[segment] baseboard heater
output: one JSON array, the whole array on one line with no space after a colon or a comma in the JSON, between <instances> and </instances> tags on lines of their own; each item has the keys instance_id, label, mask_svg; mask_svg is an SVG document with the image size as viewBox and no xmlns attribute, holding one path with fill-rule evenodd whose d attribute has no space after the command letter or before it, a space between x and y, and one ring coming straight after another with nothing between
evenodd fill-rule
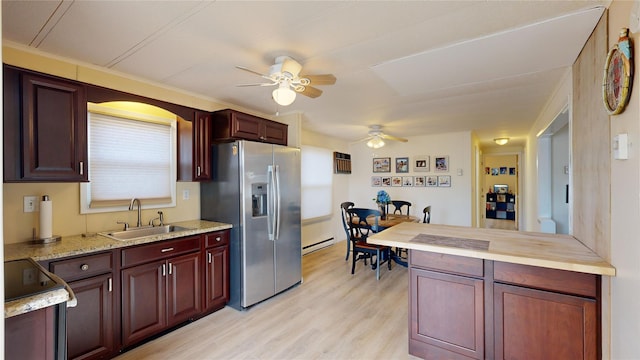
<instances>
[{"instance_id":1,"label":"baseboard heater","mask_svg":"<svg viewBox=\"0 0 640 360\"><path fill-rule=\"evenodd\" d=\"M333 237L332 237L325 240L319 241L313 244L312 244L302 247L303 253L307 253L323 248L332 244L334 239Z\"/></svg>"}]
</instances>

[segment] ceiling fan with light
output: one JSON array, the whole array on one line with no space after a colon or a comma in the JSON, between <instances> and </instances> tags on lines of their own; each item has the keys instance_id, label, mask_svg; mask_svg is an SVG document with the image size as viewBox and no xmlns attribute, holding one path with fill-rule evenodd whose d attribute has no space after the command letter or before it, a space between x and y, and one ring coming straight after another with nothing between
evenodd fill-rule
<instances>
[{"instance_id":1,"label":"ceiling fan with light","mask_svg":"<svg viewBox=\"0 0 640 360\"><path fill-rule=\"evenodd\" d=\"M252 73L270 81L266 83L242 84L237 86L278 86L272 93L274 101L280 105L285 106L290 105L295 99L297 93L313 98L320 96L323 91L310 85L332 85L336 82L336 78L333 74L310 75L299 75L302 68L301 64L289 56L280 56L275 59L275 64L270 67L268 74L263 74L252 70L242 66L236 66L236 68Z\"/></svg>"},{"instance_id":2,"label":"ceiling fan with light","mask_svg":"<svg viewBox=\"0 0 640 360\"><path fill-rule=\"evenodd\" d=\"M382 130L382 125L370 125L368 135L367 137L356 142L361 142L366 141L367 146L375 149L380 148L385 145L384 140L388 140L402 142L406 142L409 140L402 138L386 134Z\"/></svg>"}]
</instances>

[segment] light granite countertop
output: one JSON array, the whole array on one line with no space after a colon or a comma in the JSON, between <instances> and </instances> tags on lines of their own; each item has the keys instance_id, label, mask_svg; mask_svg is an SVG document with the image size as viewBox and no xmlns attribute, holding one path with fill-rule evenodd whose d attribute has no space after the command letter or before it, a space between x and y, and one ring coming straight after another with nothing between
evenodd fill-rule
<instances>
[{"instance_id":1,"label":"light granite countertop","mask_svg":"<svg viewBox=\"0 0 640 360\"><path fill-rule=\"evenodd\" d=\"M27 243L5 244L4 249L5 261L16 260L30 258L36 261L48 260L80 255L84 255L96 252L165 240L232 228L231 224L199 220L171 223L189 229L184 231L175 232L122 241L116 240L100 234L65 236L58 242L47 244L37 244ZM49 273L56 282L65 284L65 289L58 289L10 301L5 303L5 318L14 316L66 302L68 307L75 306L76 300L72 290L64 281L53 274Z\"/></svg>"},{"instance_id":2,"label":"light granite countertop","mask_svg":"<svg viewBox=\"0 0 640 360\"><path fill-rule=\"evenodd\" d=\"M565 235L493 229L476 228L446 225L415 223L406 222L389 228L368 238L367 241L374 244L445 254L454 255L555 269L573 271L600 275L615 276L616 269L573 236Z\"/></svg>"},{"instance_id":3,"label":"light granite countertop","mask_svg":"<svg viewBox=\"0 0 640 360\"><path fill-rule=\"evenodd\" d=\"M90 253L142 244L165 240L232 228L231 224L201 220L193 220L173 223L170 225L175 225L190 229L183 231L168 233L121 241L96 233L87 235L63 236L61 240L57 242L48 244L38 244L24 243L8 244L4 246L4 257L5 261L30 258L36 261L48 260L78 255L84 255Z\"/></svg>"}]
</instances>

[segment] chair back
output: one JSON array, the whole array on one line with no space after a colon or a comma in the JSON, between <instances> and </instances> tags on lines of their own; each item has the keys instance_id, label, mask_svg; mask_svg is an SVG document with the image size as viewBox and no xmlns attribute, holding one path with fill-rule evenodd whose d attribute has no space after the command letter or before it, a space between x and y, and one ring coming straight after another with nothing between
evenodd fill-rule
<instances>
[{"instance_id":1,"label":"chair back","mask_svg":"<svg viewBox=\"0 0 640 360\"><path fill-rule=\"evenodd\" d=\"M356 242L356 239L365 240L370 234L379 231L378 222L381 215L380 211L371 209L361 208L351 208L347 210L349 217L349 224L351 232L351 240ZM366 219L372 215L373 219Z\"/></svg>"},{"instance_id":2,"label":"chair back","mask_svg":"<svg viewBox=\"0 0 640 360\"><path fill-rule=\"evenodd\" d=\"M400 200L392 200L392 204L394 205L394 209L393 214L399 213L402 215L407 215L407 217L410 213L411 202ZM402 209L405 205L406 207L406 212L403 213Z\"/></svg>"},{"instance_id":3,"label":"chair back","mask_svg":"<svg viewBox=\"0 0 640 360\"><path fill-rule=\"evenodd\" d=\"M347 240L350 240L350 226L348 225L350 220L350 217L347 211L348 209L353 208L355 204L352 202L347 202L349 201L345 202L342 202L340 206L342 215L342 219L343 227L347 237Z\"/></svg>"},{"instance_id":4,"label":"chair back","mask_svg":"<svg viewBox=\"0 0 640 360\"><path fill-rule=\"evenodd\" d=\"M423 210L424 215L423 219L423 223L430 223L431 211L431 206L426 206Z\"/></svg>"}]
</instances>

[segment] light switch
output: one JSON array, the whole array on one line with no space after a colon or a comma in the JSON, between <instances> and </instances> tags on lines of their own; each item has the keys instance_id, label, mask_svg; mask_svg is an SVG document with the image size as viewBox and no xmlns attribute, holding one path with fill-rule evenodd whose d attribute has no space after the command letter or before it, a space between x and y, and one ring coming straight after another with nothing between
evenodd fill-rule
<instances>
[{"instance_id":1,"label":"light switch","mask_svg":"<svg viewBox=\"0 0 640 360\"><path fill-rule=\"evenodd\" d=\"M619 134L614 137L613 146L613 155L614 159L628 159L628 134Z\"/></svg>"}]
</instances>

